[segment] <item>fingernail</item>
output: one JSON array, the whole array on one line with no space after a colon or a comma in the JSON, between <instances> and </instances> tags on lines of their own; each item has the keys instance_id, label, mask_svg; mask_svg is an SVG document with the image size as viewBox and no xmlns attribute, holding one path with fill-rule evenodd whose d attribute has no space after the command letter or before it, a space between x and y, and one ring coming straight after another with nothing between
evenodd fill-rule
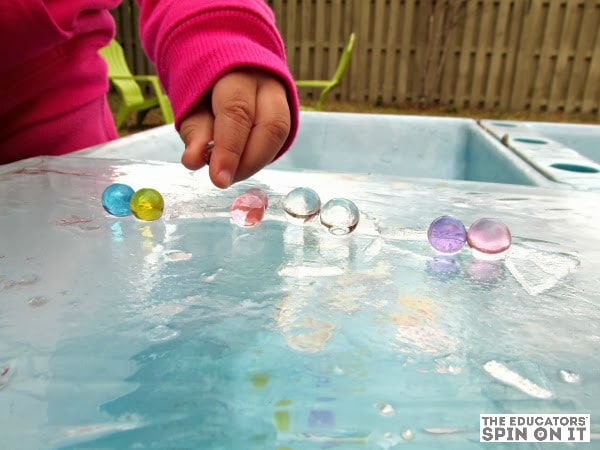
<instances>
[{"instance_id":1,"label":"fingernail","mask_svg":"<svg viewBox=\"0 0 600 450\"><path fill-rule=\"evenodd\" d=\"M221 170L217 175L217 177L221 184L225 186L225 187L229 187L231 185L232 179L232 175L230 171L226 170Z\"/></svg>"},{"instance_id":2,"label":"fingernail","mask_svg":"<svg viewBox=\"0 0 600 450\"><path fill-rule=\"evenodd\" d=\"M206 145L204 153L204 159L207 165L211 164L210 163L210 159L212 152L213 147L214 149L214 141L215 140L211 141Z\"/></svg>"}]
</instances>

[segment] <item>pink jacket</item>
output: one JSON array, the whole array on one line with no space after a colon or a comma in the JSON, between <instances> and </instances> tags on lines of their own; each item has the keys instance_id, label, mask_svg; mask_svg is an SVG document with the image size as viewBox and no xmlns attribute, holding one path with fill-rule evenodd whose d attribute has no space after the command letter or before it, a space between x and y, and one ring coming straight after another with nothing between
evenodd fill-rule
<instances>
[{"instance_id":1,"label":"pink jacket","mask_svg":"<svg viewBox=\"0 0 600 450\"><path fill-rule=\"evenodd\" d=\"M120 0L1 0L0 5L0 164L32 156L64 154L118 137L105 99L108 86L106 65L97 52L114 37L115 25L109 10L117 6ZM292 131L280 155L292 144L298 128L299 108L297 92L286 62L283 43L275 26L273 13L263 0L138 0L140 7L140 34L146 54L155 64L162 83L172 101L177 129L187 114L223 74L235 67L252 67L263 68L280 77L287 89L292 115Z\"/></svg>"}]
</instances>

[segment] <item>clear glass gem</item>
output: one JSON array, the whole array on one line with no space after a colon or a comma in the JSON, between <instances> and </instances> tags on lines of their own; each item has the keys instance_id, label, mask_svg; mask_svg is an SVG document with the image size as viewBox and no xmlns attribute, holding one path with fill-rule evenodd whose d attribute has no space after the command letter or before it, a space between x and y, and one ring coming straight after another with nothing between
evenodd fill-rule
<instances>
[{"instance_id":1,"label":"clear glass gem","mask_svg":"<svg viewBox=\"0 0 600 450\"><path fill-rule=\"evenodd\" d=\"M359 221L360 215L358 208L352 201L342 198L335 198L328 201L321 210L320 217L321 223L333 234L339 236L351 233L357 226Z\"/></svg>"},{"instance_id":2,"label":"clear glass gem","mask_svg":"<svg viewBox=\"0 0 600 450\"><path fill-rule=\"evenodd\" d=\"M294 219L298 219L305 222L309 220L318 214L321 208L321 201L319 195L312 189L304 187L300 187L294 189L288 193L283 202L283 208L290 218Z\"/></svg>"}]
</instances>

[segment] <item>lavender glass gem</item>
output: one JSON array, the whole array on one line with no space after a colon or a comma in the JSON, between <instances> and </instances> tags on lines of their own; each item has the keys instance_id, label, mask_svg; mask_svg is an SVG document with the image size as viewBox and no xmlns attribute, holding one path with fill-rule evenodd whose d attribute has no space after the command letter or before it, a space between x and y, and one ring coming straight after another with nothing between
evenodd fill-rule
<instances>
[{"instance_id":1,"label":"lavender glass gem","mask_svg":"<svg viewBox=\"0 0 600 450\"><path fill-rule=\"evenodd\" d=\"M451 254L457 253L464 245L467 240L467 232L462 222L455 218L450 216L441 216L434 220L430 225L427 233L428 239L432 247L440 253Z\"/></svg>"},{"instance_id":2,"label":"lavender glass gem","mask_svg":"<svg viewBox=\"0 0 600 450\"><path fill-rule=\"evenodd\" d=\"M474 222L470 227L467 234L467 239L471 248L481 253L489 255L497 255L507 251L511 244L511 234L507 226L499 220L487 218L482 218Z\"/></svg>"}]
</instances>

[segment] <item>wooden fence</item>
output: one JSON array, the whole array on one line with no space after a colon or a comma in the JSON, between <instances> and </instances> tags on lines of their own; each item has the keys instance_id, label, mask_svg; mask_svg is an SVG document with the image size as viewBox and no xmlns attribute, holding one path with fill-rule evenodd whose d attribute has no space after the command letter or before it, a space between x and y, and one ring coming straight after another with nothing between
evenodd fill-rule
<instances>
[{"instance_id":1,"label":"wooden fence","mask_svg":"<svg viewBox=\"0 0 600 450\"><path fill-rule=\"evenodd\" d=\"M329 79L335 70L342 50L351 32L356 32L357 38L350 67L341 85L331 96L340 100L386 105L420 104L512 110L600 113L600 0L266 0L275 12L277 25L285 41L289 67L297 79ZM152 69L142 52L137 35L137 7L134 0L126 0L113 12L117 21L118 39L123 43L131 65L138 74ZM303 98L311 97L315 92L301 91Z\"/></svg>"}]
</instances>

